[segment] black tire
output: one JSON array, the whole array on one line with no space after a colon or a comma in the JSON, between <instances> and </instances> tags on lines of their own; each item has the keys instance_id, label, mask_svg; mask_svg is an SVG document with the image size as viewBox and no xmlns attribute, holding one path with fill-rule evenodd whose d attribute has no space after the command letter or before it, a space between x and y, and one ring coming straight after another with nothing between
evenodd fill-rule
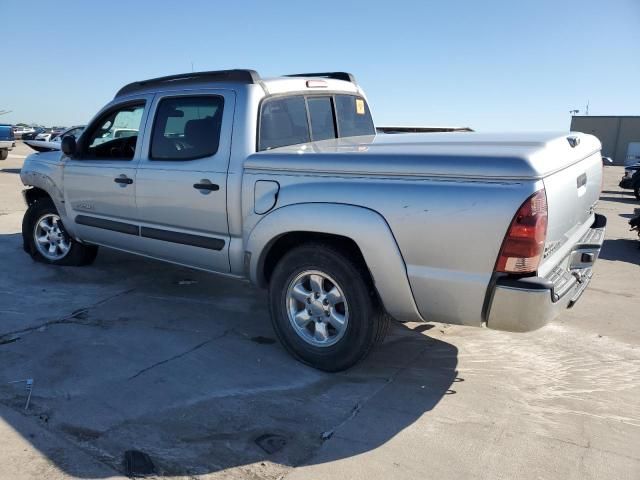
<instances>
[{"instance_id":1,"label":"black tire","mask_svg":"<svg viewBox=\"0 0 640 480\"><path fill-rule=\"evenodd\" d=\"M640 200L640 183L638 183L638 184L634 186L634 194L636 199L639 200Z\"/></svg>"},{"instance_id":2,"label":"black tire","mask_svg":"<svg viewBox=\"0 0 640 480\"><path fill-rule=\"evenodd\" d=\"M269 288L270 314L275 332L283 346L296 358L302 362L317 369L330 372L342 371L356 364L366 356L374 345L381 342L389 328L390 318L382 309L376 293L369 279L366 267L334 246L323 243L308 243L295 248L287 253L277 264L271 277ZM335 344L321 347L312 345L303 339L293 326L289 318L287 295L290 284L301 274L308 271L319 271L335 280L343 292L349 306L349 316L343 336Z\"/></svg>"},{"instance_id":3,"label":"black tire","mask_svg":"<svg viewBox=\"0 0 640 480\"><path fill-rule=\"evenodd\" d=\"M43 256L36 246L35 233L36 222L46 214L59 214L51 200L47 198L41 198L33 202L28 208L24 216L22 226L23 245L26 252L30 254L33 259L40 262L54 265L69 266L82 266L90 264L95 260L98 252L98 246L82 244L70 237L64 230L64 226L62 225L63 234L71 246L67 254L62 258L53 260Z\"/></svg>"},{"instance_id":4,"label":"black tire","mask_svg":"<svg viewBox=\"0 0 640 480\"><path fill-rule=\"evenodd\" d=\"M8 150L4 149L3 149L1 150L0 151L0 160L6 160L8 157Z\"/></svg>"}]
</instances>

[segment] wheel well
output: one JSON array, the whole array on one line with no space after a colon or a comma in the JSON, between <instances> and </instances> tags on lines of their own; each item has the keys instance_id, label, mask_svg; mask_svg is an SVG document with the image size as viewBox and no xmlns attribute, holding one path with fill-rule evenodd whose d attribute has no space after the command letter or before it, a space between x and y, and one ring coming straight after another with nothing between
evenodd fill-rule
<instances>
[{"instance_id":1,"label":"wheel well","mask_svg":"<svg viewBox=\"0 0 640 480\"><path fill-rule=\"evenodd\" d=\"M24 195L28 206L31 206L36 200L44 198L51 199L50 195L44 190L36 187L33 187L25 190Z\"/></svg>"},{"instance_id":2,"label":"wheel well","mask_svg":"<svg viewBox=\"0 0 640 480\"><path fill-rule=\"evenodd\" d=\"M290 250L295 247L308 243L325 243L343 252L358 263L362 268L367 280L371 287L375 290L373 279L360 249L355 241L348 237L338 235L303 231L299 232L289 232L279 237L269 248L263 263L262 274L262 278L265 284L269 283L272 274L279 260Z\"/></svg>"}]
</instances>

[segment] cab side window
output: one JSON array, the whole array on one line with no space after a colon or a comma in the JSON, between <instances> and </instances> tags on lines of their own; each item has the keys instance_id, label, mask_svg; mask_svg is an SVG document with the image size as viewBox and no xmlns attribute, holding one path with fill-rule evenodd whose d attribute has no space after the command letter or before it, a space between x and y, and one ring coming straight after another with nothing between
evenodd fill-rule
<instances>
[{"instance_id":1,"label":"cab side window","mask_svg":"<svg viewBox=\"0 0 640 480\"><path fill-rule=\"evenodd\" d=\"M134 156L144 109L144 103L135 103L120 107L108 112L93 125L84 142L85 146L82 152L82 157L90 159L111 160L131 160Z\"/></svg>"},{"instance_id":2,"label":"cab side window","mask_svg":"<svg viewBox=\"0 0 640 480\"><path fill-rule=\"evenodd\" d=\"M154 121L150 154L150 160L179 161L191 160L213 156L218 150L221 130L224 99L220 96L210 96L176 97L163 99L159 103Z\"/></svg>"}]
</instances>

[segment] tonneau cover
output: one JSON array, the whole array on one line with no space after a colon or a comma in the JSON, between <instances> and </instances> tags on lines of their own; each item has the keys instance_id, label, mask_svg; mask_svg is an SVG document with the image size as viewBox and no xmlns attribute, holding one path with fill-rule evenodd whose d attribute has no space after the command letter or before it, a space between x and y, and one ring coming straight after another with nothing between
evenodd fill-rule
<instances>
[{"instance_id":1,"label":"tonneau cover","mask_svg":"<svg viewBox=\"0 0 640 480\"><path fill-rule=\"evenodd\" d=\"M352 137L301 144L264 151L250 156L245 162L245 169L311 172L324 173L405 176L434 176L494 179L534 179L543 178L578 162L600 150L601 144L595 136L574 132L569 133L505 134L483 134L472 132L454 132L450 133L427 133Z\"/></svg>"}]
</instances>

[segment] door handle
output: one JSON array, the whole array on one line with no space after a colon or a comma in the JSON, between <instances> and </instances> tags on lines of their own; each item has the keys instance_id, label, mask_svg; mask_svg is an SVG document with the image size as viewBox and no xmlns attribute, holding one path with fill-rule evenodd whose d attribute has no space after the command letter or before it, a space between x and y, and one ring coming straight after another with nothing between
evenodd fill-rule
<instances>
[{"instance_id":1,"label":"door handle","mask_svg":"<svg viewBox=\"0 0 640 480\"><path fill-rule=\"evenodd\" d=\"M198 190L205 194L210 191L218 191L219 189L219 185L211 183L210 181L206 180L201 180L201 183L196 183L192 186Z\"/></svg>"},{"instance_id":2,"label":"door handle","mask_svg":"<svg viewBox=\"0 0 640 480\"><path fill-rule=\"evenodd\" d=\"M125 175L119 175L121 176L115 178L114 181L114 182L123 185L121 186L133 184L133 179L130 178Z\"/></svg>"}]
</instances>

